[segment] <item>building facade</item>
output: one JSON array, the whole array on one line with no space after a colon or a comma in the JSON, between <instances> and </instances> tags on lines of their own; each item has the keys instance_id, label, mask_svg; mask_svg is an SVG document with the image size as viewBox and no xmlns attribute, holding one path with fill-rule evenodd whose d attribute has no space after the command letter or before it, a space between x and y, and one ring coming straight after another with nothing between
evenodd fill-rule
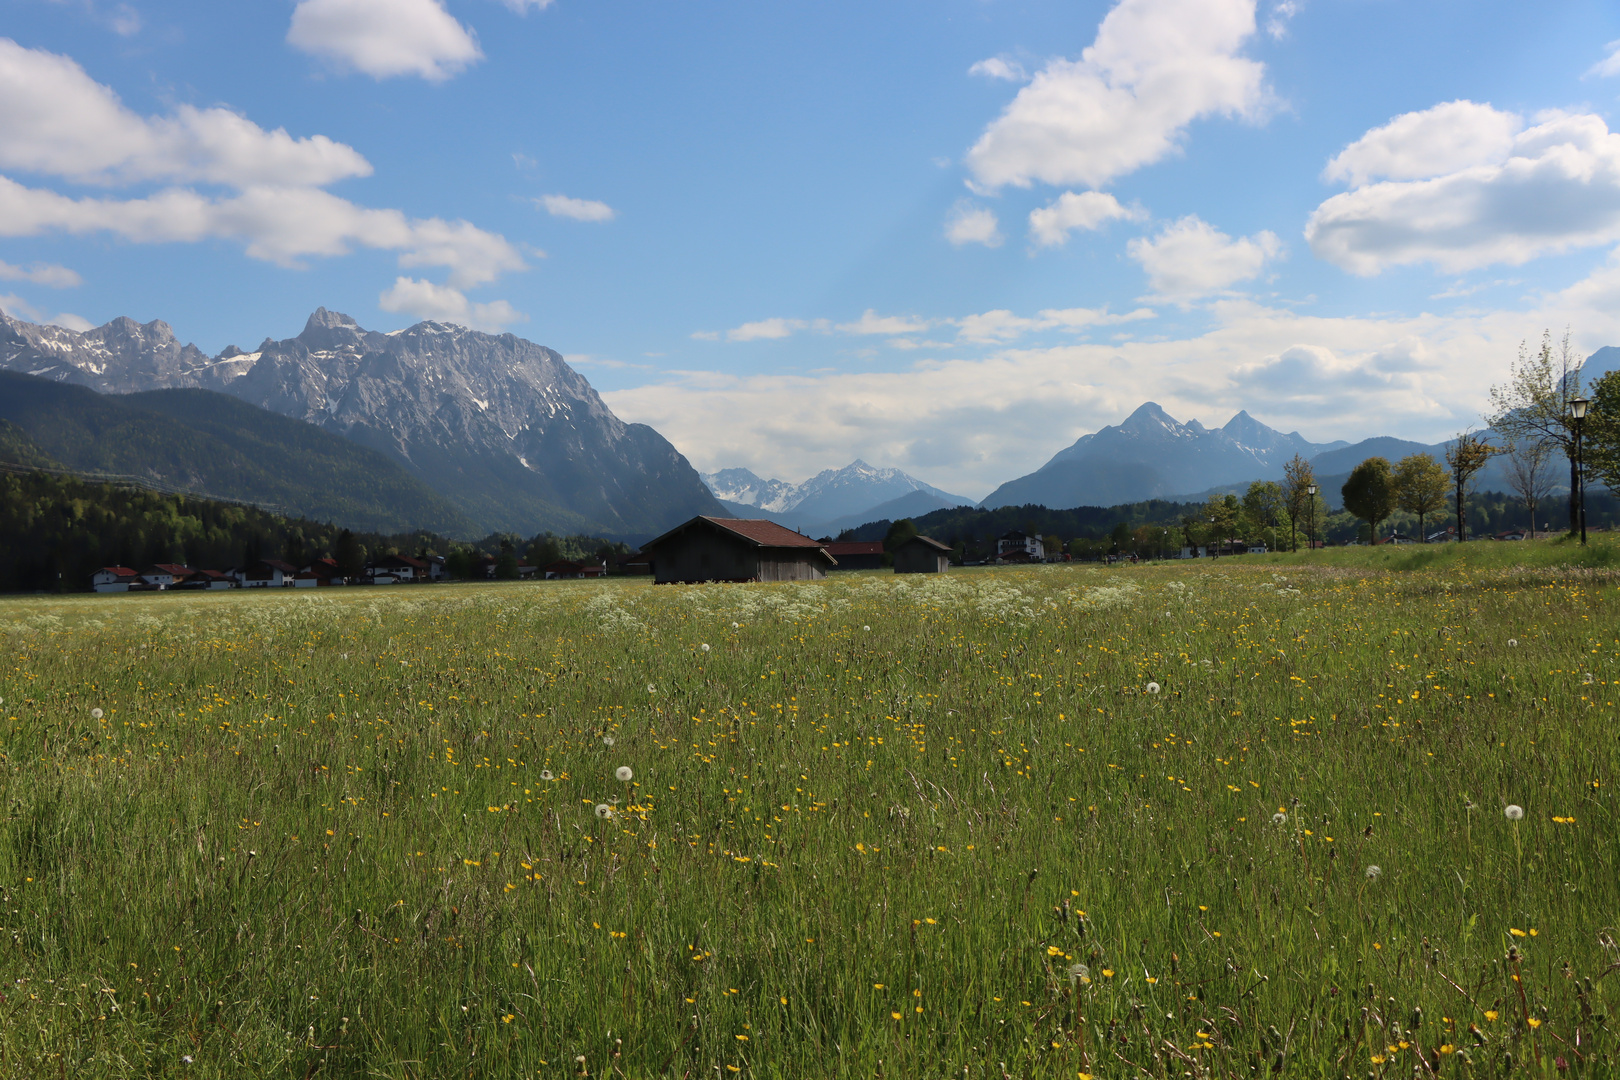
<instances>
[{"instance_id":1,"label":"building facade","mask_svg":"<svg viewBox=\"0 0 1620 1080\"><path fill-rule=\"evenodd\" d=\"M727 519L697 516L645 545L642 553L648 560L656 583L680 583L820 580L838 563L821 543L769 520Z\"/></svg>"}]
</instances>

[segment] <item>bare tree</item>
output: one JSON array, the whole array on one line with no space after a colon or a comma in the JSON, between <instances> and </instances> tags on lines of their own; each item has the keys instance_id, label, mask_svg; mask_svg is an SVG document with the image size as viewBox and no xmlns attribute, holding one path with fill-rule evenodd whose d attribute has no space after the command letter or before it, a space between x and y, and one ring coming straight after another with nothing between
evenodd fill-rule
<instances>
[{"instance_id":1,"label":"bare tree","mask_svg":"<svg viewBox=\"0 0 1620 1080\"><path fill-rule=\"evenodd\" d=\"M1549 331L1544 331L1540 350L1532 354L1522 342L1517 360L1512 366L1508 383L1490 389L1492 413L1486 421L1511 443L1542 442L1561 449L1569 461L1570 475L1569 513L1571 529L1575 528L1578 482L1574 426L1568 402L1581 396L1583 359L1575 353L1568 329L1556 349Z\"/></svg>"},{"instance_id":2,"label":"bare tree","mask_svg":"<svg viewBox=\"0 0 1620 1080\"><path fill-rule=\"evenodd\" d=\"M1283 507L1289 520L1291 549L1297 551L1296 531L1300 518L1306 516L1313 500L1306 488L1316 485L1313 467L1304 458L1297 454L1285 466L1285 479L1283 485Z\"/></svg>"},{"instance_id":3,"label":"bare tree","mask_svg":"<svg viewBox=\"0 0 1620 1080\"><path fill-rule=\"evenodd\" d=\"M1510 487L1526 504L1530 516L1531 538L1535 539L1536 531L1535 519L1538 504L1551 497L1553 482L1553 473L1549 465L1553 449L1543 440L1509 445L1506 454L1506 473Z\"/></svg>"}]
</instances>

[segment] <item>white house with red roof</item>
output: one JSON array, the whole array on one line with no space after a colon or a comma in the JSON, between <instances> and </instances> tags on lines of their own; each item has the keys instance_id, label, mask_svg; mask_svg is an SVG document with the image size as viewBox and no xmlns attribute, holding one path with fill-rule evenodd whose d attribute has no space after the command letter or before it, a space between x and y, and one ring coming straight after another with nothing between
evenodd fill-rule
<instances>
[{"instance_id":1,"label":"white house with red roof","mask_svg":"<svg viewBox=\"0 0 1620 1080\"><path fill-rule=\"evenodd\" d=\"M120 566L103 567L92 575L92 589L99 593L128 592L131 586L142 583L141 575L132 568Z\"/></svg>"}]
</instances>

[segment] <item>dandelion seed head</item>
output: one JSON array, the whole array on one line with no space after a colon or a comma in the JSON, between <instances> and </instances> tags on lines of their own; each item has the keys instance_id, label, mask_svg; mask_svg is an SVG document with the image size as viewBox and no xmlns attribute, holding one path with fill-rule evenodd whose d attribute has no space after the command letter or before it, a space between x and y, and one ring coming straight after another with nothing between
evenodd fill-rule
<instances>
[{"instance_id":1,"label":"dandelion seed head","mask_svg":"<svg viewBox=\"0 0 1620 1080\"><path fill-rule=\"evenodd\" d=\"M1504 811L1506 817L1510 820L1517 821L1522 819L1524 815L1524 811L1522 807L1516 804L1509 804Z\"/></svg>"},{"instance_id":2,"label":"dandelion seed head","mask_svg":"<svg viewBox=\"0 0 1620 1080\"><path fill-rule=\"evenodd\" d=\"M633 772L631 768L627 766L619 766L615 772L615 776L618 781L629 783L633 778Z\"/></svg>"},{"instance_id":3,"label":"dandelion seed head","mask_svg":"<svg viewBox=\"0 0 1620 1080\"><path fill-rule=\"evenodd\" d=\"M554 779L554 775L548 770L542 770L540 774L540 779L543 781L551 781Z\"/></svg>"},{"instance_id":4,"label":"dandelion seed head","mask_svg":"<svg viewBox=\"0 0 1620 1080\"><path fill-rule=\"evenodd\" d=\"M1160 692L1160 685L1156 682L1150 682L1146 684L1145 690L1149 694L1156 694Z\"/></svg>"},{"instance_id":5,"label":"dandelion seed head","mask_svg":"<svg viewBox=\"0 0 1620 1080\"><path fill-rule=\"evenodd\" d=\"M1285 824L1287 820L1287 814L1283 812L1278 812L1273 814L1271 819L1273 824L1280 825Z\"/></svg>"},{"instance_id":6,"label":"dandelion seed head","mask_svg":"<svg viewBox=\"0 0 1620 1080\"><path fill-rule=\"evenodd\" d=\"M1075 963L1069 969L1069 977L1073 980L1085 980L1089 981L1090 972L1088 967L1082 963Z\"/></svg>"},{"instance_id":7,"label":"dandelion seed head","mask_svg":"<svg viewBox=\"0 0 1620 1080\"><path fill-rule=\"evenodd\" d=\"M706 643L702 643L700 646L701 651L706 653L710 651L710 645Z\"/></svg>"},{"instance_id":8,"label":"dandelion seed head","mask_svg":"<svg viewBox=\"0 0 1620 1080\"><path fill-rule=\"evenodd\" d=\"M863 625L863 631L870 631L871 627L868 625Z\"/></svg>"},{"instance_id":9,"label":"dandelion seed head","mask_svg":"<svg viewBox=\"0 0 1620 1080\"><path fill-rule=\"evenodd\" d=\"M1368 865L1365 871L1365 876L1369 879L1376 879L1381 875L1382 871L1378 865Z\"/></svg>"},{"instance_id":10,"label":"dandelion seed head","mask_svg":"<svg viewBox=\"0 0 1620 1080\"><path fill-rule=\"evenodd\" d=\"M1519 644L1517 639L1510 638L1507 642L1507 645L1512 648L1516 648Z\"/></svg>"},{"instance_id":11,"label":"dandelion seed head","mask_svg":"<svg viewBox=\"0 0 1620 1080\"><path fill-rule=\"evenodd\" d=\"M656 692L656 688L655 684L649 683L646 688L649 694Z\"/></svg>"},{"instance_id":12,"label":"dandelion seed head","mask_svg":"<svg viewBox=\"0 0 1620 1080\"><path fill-rule=\"evenodd\" d=\"M612 747L615 741L611 735L604 735L602 738L603 745L606 747Z\"/></svg>"},{"instance_id":13,"label":"dandelion seed head","mask_svg":"<svg viewBox=\"0 0 1620 1080\"><path fill-rule=\"evenodd\" d=\"M98 720L102 719L104 715L103 710L98 707L92 709L90 712L91 717Z\"/></svg>"},{"instance_id":14,"label":"dandelion seed head","mask_svg":"<svg viewBox=\"0 0 1620 1080\"><path fill-rule=\"evenodd\" d=\"M607 819L611 817L613 812L612 807L604 803L602 804L597 804L594 809L595 816L600 819Z\"/></svg>"}]
</instances>

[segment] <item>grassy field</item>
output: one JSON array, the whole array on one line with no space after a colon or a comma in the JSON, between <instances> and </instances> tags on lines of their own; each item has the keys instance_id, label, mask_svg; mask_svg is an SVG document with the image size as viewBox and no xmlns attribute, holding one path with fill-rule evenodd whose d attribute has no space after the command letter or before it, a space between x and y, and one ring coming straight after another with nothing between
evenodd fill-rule
<instances>
[{"instance_id":1,"label":"grassy field","mask_svg":"<svg viewBox=\"0 0 1620 1080\"><path fill-rule=\"evenodd\" d=\"M813 585L673 587L591 582L237 594L0 600L0 1075L20 1077L1207 1077L1612 1076L1620 1072L1616 784L1620 570L1571 565L1567 545L1469 545L1449 556L1355 552L1107 569L1076 566L956 572L934 579L860 573Z\"/></svg>"}]
</instances>

